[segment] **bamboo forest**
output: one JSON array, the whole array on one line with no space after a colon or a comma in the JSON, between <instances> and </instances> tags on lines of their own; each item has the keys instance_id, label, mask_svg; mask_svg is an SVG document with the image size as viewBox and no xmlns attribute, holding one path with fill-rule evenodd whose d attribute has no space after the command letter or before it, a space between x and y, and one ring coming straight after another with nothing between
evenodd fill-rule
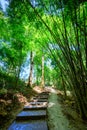
<instances>
[{"instance_id":1,"label":"bamboo forest","mask_svg":"<svg viewBox=\"0 0 87 130\"><path fill-rule=\"evenodd\" d=\"M87 1L85 0L0 0L0 130L87 130Z\"/></svg>"}]
</instances>

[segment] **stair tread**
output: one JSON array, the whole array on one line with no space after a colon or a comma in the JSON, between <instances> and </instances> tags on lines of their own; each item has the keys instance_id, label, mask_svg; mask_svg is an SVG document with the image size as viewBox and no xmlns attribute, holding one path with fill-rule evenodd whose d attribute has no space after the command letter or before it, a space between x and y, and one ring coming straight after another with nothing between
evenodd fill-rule
<instances>
[{"instance_id":1,"label":"stair tread","mask_svg":"<svg viewBox=\"0 0 87 130\"><path fill-rule=\"evenodd\" d=\"M28 109L29 110L34 110L37 109L35 110L39 109L37 110L42 109L46 109L48 107L46 106L26 106L25 105L24 110Z\"/></svg>"},{"instance_id":2,"label":"stair tread","mask_svg":"<svg viewBox=\"0 0 87 130\"><path fill-rule=\"evenodd\" d=\"M28 121L22 122L14 121L10 127L9 126L8 130L48 130L47 126L47 122L44 120L38 120L36 121Z\"/></svg>"},{"instance_id":3,"label":"stair tread","mask_svg":"<svg viewBox=\"0 0 87 130\"><path fill-rule=\"evenodd\" d=\"M46 115L46 111L44 110L34 110L32 111L23 111L18 114L17 117L19 116L23 117L21 116L39 116Z\"/></svg>"}]
</instances>

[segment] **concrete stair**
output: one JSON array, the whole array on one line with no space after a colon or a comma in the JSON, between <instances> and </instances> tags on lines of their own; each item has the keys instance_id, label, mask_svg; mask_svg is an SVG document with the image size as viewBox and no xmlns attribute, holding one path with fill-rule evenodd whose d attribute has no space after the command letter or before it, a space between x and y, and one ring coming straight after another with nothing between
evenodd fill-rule
<instances>
[{"instance_id":1,"label":"concrete stair","mask_svg":"<svg viewBox=\"0 0 87 130\"><path fill-rule=\"evenodd\" d=\"M15 120L8 129L9 130L48 130L47 121L46 123L47 116L47 112L46 112L48 101L49 93L45 92L40 93L38 96L37 96L32 99L29 103L28 105L23 108L23 111L22 111L17 115Z\"/></svg>"}]
</instances>

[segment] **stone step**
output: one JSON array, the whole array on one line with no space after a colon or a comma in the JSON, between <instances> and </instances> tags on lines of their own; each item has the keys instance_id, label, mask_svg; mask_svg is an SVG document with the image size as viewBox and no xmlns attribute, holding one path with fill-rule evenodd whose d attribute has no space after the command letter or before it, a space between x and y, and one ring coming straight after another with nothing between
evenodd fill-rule
<instances>
[{"instance_id":1,"label":"stone step","mask_svg":"<svg viewBox=\"0 0 87 130\"><path fill-rule=\"evenodd\" d=\"M33 110L31 111L23 111L19 113L16 117L16 120L30 120L30 119L34 120L45 119L47 117L46 110Z\"/></svg>"},{"instance_id":2,"label":"stone step","mask_svg":"<svg viewBox=\"0 0 87 130\"><path fill-rule=\"evenodd\" d=\"M48 92L43 92L39 94L41 95L45 94L48 95L50 94Z\"/></svg>"},{"instance_id":3,"label":"stone step","mask_svg":"<svg viewBox=\"0 0 87 130\"><path fill-rule=\"evenodd\" d=\"M35 106L39 105L43 105L43 106L47 105L47 102L39 102L35 101L37 102L29 102L29 105L37 105Z\"/></svg>"},{"instance_id":4,"label":"stone step","mask_svg":"<svg viewBox=\"0 0 87 130\"><path fill-rule=\"evenodd\" d=\"M46 110L47 108L47 106L26 106L22 109L26 111L29 110Z\"/></svg>"},{"instance_id":5,"label":"stone step","mask_svg":"<svg viewBox=\"0 0 87 130\"><path fill-rule=\"evenodd\" d=\"M38 94L38 95L34 97L38 97L40 96L43 97L41 96L46 97L48 98L49 94L40 94L42 93Z\"/></svg>"},{"instance_id":6,"label":"stone step","mask_svg":"<svg viewBox=\"0 0 87 130\"><path fill-rule=\"evenodd\" d=\"M49 95L49 92L43 92L40 94L45 94Z\"/></svg>"},{"instance_id":7,"label":"stone step","mask_svg":"<svg viewBox=\"0 0 87 130\"><path fill-rule=\"evenodd\" d=\"M37 102L48 102L48 100L46 99L38 99Z\"/></svg>"},{"instance_id":8,"label":"stone step","mask_svg":"<svg viewBox=\"0 0 87 130\"><path fill-rule=\"evenodd\" d=\"M32 120L34 121L26 121L22 122L14 121L12 124L7 130L48 130L47 123L45 120L36 120L38 121L34 120L36 121Z\"/></svg>"},{"instance_id":9,"label":"stone step","mask_svg":"<svg viewBox=\"0 0 87 130\"><path fill-rule=\"evenodd\" d=\"M32 98L35 100L38 99L48 99L48 97L43 96L40 96Z\"/></svg>"},{"instance_id":10,"label":"stone step","mask_svg":"<svg viewBox=\"0 0 87 130\"><path fill-rule=\"evenodd\" d=\"M17 115L15 120L7 130L48 130L47 121L46 122L47 116L46 110L47 106L47 103L48 105L47 100L49 95L50 94L46 92L42 92L42 93L34 97L32 101L26 104L28 106L25 106L22 112L21 112Z\"/></svg>"},{"instance_id":11,"label":"stone step","mask_svg":"<svg viewBox=\"0 0 87 130\"><path fill-rule=\"evenodd\" d=\"M46 93L41 93L37 96L48 96L50 94Z\"/></svg>"},{"instance_id":12,"label":"stone step","mask_svg":"<svg viewBox=\"0 0 87 130\"><path fill-rule=\"evenodd\" d=\"M38 98L47 98L48 100L48 95L42 95L38 96Z\"/></svg>"},{"instance_id":13,"label":"stone step","mask_svg":"<svg viewBox=\"0 0 87 130\"><path fill-rule=\"evenodd\" d=\"M38 99L33 99L29 102L37 102Z\"/></svg>"},{"instance_id":14,"label":"stone step","mask_svg":"<svg viewBox=\"0 0 87 130\"><path fill-rule=\"evenodd\" d=\"M38 98L39 96L42 97L47 97L48 99L49 95L47 94L48 95L44 94L38 94L40 95L34 97Z\"/></svg>"},{"instance_id":15,"label":"stone step","mask_svg":"<svg viewBox=\"0 0 87 130\"><path fill-rule=\"evenodd\" d=\"M48 102L48 99L32 99L31 102Z\"/></svg>"}]
</instances>

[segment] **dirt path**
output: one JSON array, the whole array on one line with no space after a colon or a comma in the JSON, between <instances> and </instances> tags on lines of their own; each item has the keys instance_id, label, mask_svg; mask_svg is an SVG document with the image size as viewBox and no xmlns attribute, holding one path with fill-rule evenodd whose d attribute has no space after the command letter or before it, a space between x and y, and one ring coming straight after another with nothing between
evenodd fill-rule
<instances>
[{"instance_id":1,"label":"dirt path","mask_svg":"<svg viewBox=\"0 0 87 130\"><path fill-rule=\"evenodd\" d=\"M48 125L50 130L71 130L71 128L70 128L68 119L65 117L62 111L62 109L60 103L58 101L58 96L55 91L56 90L51 89L51 92L49 97L48 112Z\"/></svg>"},{"instance_id":2,"label":"dirt path","mask_svg":"<svg viewBox=\"0 0 87 130\"><path fill-rule=\"evenodd\" d=\"M78 113L76 117L76 115L74 115L75 118L72 117L72 112L73 114L75 113L74 110L73 110L68 107L64 108L66 107L62 105L64 104L60 104L60 97L58 95L58 91L52 88L49 88L48 86L48 91L49 91L51 92L49 96L49 102L47 112L48 110L48 122L49 130L87 130L87 122L82 120L80 120L82 119L78 117ZM71 118L67 118L67 114L69 113L69 115L71 111ZM66 111L66 114L63 112Z\"/></svg>"}]
</instances>

